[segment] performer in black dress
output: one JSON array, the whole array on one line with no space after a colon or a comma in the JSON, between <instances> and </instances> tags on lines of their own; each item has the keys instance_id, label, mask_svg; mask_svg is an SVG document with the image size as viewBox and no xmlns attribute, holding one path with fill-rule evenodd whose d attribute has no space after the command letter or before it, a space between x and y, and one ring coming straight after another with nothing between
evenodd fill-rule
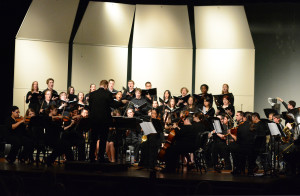
<instances>
[{"instance_id":1,"label":"performer in black dress","mask_svg":"<svg viewBox=\"0 0 300 196\"><path fill-rule=\"evenodd\" d=\"M40 100L41 100L43 96L41 91L39 91L38 82L36 81L35 80L32 84L31 90L27 93L26 98L26 103L30 103L29 104L28 108L32 108L35 112L37 114L39 113L40 107Z\"/></svg>"}]
</instances>

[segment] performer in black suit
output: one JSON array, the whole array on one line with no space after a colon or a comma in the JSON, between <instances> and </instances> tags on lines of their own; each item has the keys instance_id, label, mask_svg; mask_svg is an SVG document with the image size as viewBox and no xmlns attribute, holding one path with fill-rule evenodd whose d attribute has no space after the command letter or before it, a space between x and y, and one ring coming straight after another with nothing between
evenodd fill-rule
<instances>
[{"instance_id":1,"label":"performer in black suit","mask_svg":"<svg viewBox=\"0 0 300 196\"><path fill-rule=\"evenodd\" d=\"M100 143L99 147L98 158L99 162L104 162L104 156L109 128L109 126L112 122L111 110L110 106L111 107L113 103L113 98L111 93L107 90L108 86L108 81L103 79L100 83L100 88L94 92L90 93L89 100L90 115L91 127L91 144L89 157L91 162L95 162L95 155L94 153L96 148L97 140L100 139Z\"/></svg>"}]
</instances>

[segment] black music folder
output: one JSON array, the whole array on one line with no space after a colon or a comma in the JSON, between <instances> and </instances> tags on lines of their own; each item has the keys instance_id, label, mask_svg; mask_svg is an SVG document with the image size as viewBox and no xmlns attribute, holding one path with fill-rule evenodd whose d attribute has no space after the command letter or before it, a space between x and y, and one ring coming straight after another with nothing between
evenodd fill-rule
<instances>
[{"instance_id":1,"label":"black music folder","mask_svg":"<svg viewBox=\"0 0 300 196\"><path fill-rule=\"evenodd\" d=\"M111 117L113 118L113 127L114 125L117 129L122 130L133 130L137 129L137 124L138 126L141 121L141 120L136 118L132 118L120 116L115 116Z\"/></svg>"},{"instance_id":2,"label":"black music folder","mask_svg":"<svg viewBox=\"0 0 300 196\"><path fill-rule=\"evenodd\" d=\"M214 95L213 96L217 102L217 104L222 105L223 105L223 97L227 95L228 97L229 95L229 101L233 106L234 104L234 97L232 93L230 93L226 94Z\"/></svg>"},{"instance_id":3,"label":"black music folder","mask_svg":"<svg viewBox=\"0 0 300 196\"><path fill-rule=\"evenodd\" d=\"M159 103L160 101L163 105L163 103L167 103L167 101L165 101L159 97Z\"/></svg>"},{"instance_id":4,"label":"black music folder","mask_svg":"<svg viewBox=\"0 0 300 196\"><path fill-rule=\"evenodd\" d=\"M153 88L151 89L142 89L142 96L145 96L149 94L151 96L156 96L157 94L157 88Z\"/></svg>"},{"instance_id":5,"label":"black music folder","mask_svg":"<svg viewBox=\"0 0 300 196\"><path fill-rule=\"evenodd\" d=\"M278 115L278 114L277 110L270 108L266 108L265 107L264 112L266 116L266 118L269 118L269 114L272 113L276 114L274 115Z\"/></svg>"},{"instance_id":6,"label":"black music folder","mask_svg":"<svg viewBox=\"0 0 300 196\"><path fill-rule=\"evenodd\" d=\"M183 103L188 101L188 100L190 96L190 94L189 94L184 97L177 96L173 96L176 102L177 104L179 100L183 100Z\"/></svg>"}]
</instances>

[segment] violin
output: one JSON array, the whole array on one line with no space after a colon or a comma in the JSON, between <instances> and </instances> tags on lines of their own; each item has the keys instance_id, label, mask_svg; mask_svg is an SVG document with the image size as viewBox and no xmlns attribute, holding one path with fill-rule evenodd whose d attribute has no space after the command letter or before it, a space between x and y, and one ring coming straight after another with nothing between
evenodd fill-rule
<instances>
[{"instance_id":1,"label":"violin","mask_svg":"<svg viewBox=\"0 0 300 196\"><path fill-rule=\"evenodd\" d=\"M234 127L230 129L230 133L225 134L224 137L225 137L231 134L235 136L237 136L237 131L239 126L243 124L245 122L241 122L240 124L235 127Z\"/></svg>"},{"instance_id":2,"label":"violin","mask_svg":"<svg viewBox=\"0 0 300 196\"><path fill-rule=\"evenodd\" d=\"M161 149L158 155L158 160L160 161L164 161L165 159L166 150L171 146L174 141L174 140L176 133L174 128L173 127L170 131L170 132L163 147ZM189 114L189 112L188 111L184 111L186 112L181 116L179 122L178 120L177 125L186 118Z\"/></svg>"},{"instance_id":3,"label":"violin","mask_svg":"<svg viewBox=\"0 0 300 196\"><path fill-rule=\"evenodd\" d=\"M14 120L17 122L19 122L24 121L24 117L22 116L19 117Z\"/></svg>"}]
</instances>

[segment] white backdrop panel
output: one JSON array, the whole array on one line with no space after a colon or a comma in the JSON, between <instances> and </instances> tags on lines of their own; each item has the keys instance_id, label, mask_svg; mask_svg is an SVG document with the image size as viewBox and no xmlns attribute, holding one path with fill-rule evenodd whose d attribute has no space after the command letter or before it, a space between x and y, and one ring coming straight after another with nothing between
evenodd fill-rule
<instances>
[{"instance_id":1,"label":"white backdrop panel","mask_svg":"<svg viewBox=\"0 0 300 196\"><path fill-rule=\"evenodd\" d=\"M237 48L254 49L254 46L246 16L245 11L243 6L195 6L194 8L195 22L196 48L202 49L229 48Z\"/></svg>"},{"instance_id":2,"label":"white backdrop panel","mask_svg":"<svg viewBox=\"0 0 300 196\"><path fill-rule=\"evenodd\" d=\"M73 43L82 43L96 45L122 46L128 46L129 39L132 25L135 8L135 5L129 5L116 3L100 2L93 2L89 2L89 3Z\"/></svg>"},{"instance_id":3,"label":"white backdrop panel","mask_svg":"<svg viewBox=\"0 0 300 196\"><path fill-rule=\"evenodd\" d=\"M115 89L120 90L126 84L127 72L127 62L128 48L116 47L94 46L75 44L73 46L73 57L72 80L72 84L75 88L77 93L81 91L85 93L89 92L89 87L91 83L95 83L98 89L99 86L99 82L104 79L108 80L113 78L115 81Z\"/></svg>"},{"instance_id":4,"label":"white backdrop panel","mask_svg":"<svg viewBox=\"0 0 300 196\"><path fill-rule=\"evenodd\" d=\"M133 47L144 47L151 48L149 47L160 48L192 48L191 36L187 6L180 6L158 5L136 5L135 23L134 30Z\"/></svg>"},{"instance_id":5,"label":"white backdrop panel","mask_svg":"<svg viewBox=\"0 0 300 196\"><path fill-rule=\"evenodd\" d=\"M59 42L69 42L70 36L72 29L78 5L79 0L33 0L21 26L17 35L17 38L22 39L45 40Z\"/></svg>"},{"instance_id":6,"label":"white backdrop panel","mask_svg":"<svg viewBox=\"0 0 300 196\"><path fill-rule=\"evenodd\" d=\"M200 93L200 85L206 83L209 87L209 92L213 94L221 94L223 84L226 83L228 84L230 88L229 90L234 94L235 98L235 104L236 110L240 108L242 103L243 110L247 108L248 111L253 111L254 98L254 71L255 67L254 65L255 53L255 49L198 49L196 51L196 68L195 91L196 93Z\"/></svg>"},{"instance_id":7,"label":"white backdrop panel","mask_svg":"<svg viewBox=\"0 0 300 196\"><path fill-rule=\"evenodd\" d=\"M15 43L15 56L14 79L14 96L13 103L21 107L22 105L21 111L23 111L23 98L24 94L21 98L20 93L26 92L31 89L31 85L33 81L38 81L39 83L40 90L43 90L47 88L46 79L50 77L54 79L55 81L54 89L59 92L66 91L67 83L68 57L68 44L62 43L55 43L38 41L22 40L17 39Z\"/></svg>"},{"instance_id":8,"label":"white backdrop panel","mask_svg":"<svg viewBox=\"0 0 300 196\"><path fill-rule=\"evenodd\" d=\"M144 89L145 87L145 82L150 81L152 84L153 88L157 88L158 92L157 93L159 97L162 97L165 90L170 90L173 95L180 95L180 91L181 87L187 87L191 92L192 76L192 49L165 49L143 48L133 48L132 59L132 78L135 82L137 87Z\"/></svg>"}]
</instances>

